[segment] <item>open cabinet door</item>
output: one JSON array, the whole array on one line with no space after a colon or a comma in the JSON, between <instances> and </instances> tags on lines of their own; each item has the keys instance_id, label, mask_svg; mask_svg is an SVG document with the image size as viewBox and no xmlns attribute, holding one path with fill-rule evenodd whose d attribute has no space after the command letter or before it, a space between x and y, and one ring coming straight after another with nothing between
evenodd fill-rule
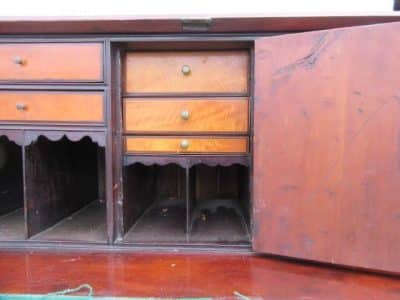
<instances>
[{"instance_id":1,"label":"open cabinet door","mask_svg":"<svg viewBox=\"0 0 400 300\"><path fill-rule=\"evenodd\" d=\"M254 212L253 245L256 252L272 254L394 273L400 273L400 23L357 27L260 38L255 43L254 155Z\"/></svg>"}]
</instances>

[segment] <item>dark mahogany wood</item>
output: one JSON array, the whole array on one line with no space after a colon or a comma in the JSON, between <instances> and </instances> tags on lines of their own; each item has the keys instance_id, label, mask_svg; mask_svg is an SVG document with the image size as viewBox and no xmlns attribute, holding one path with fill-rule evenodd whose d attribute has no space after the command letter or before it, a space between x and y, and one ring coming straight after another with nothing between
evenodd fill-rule
<instances>
[{"instance_id":1,"label":"dark mahogany wood","mask_svg":"<svg viewBox=\"0 0 400 300\"><path fill-rule=\"evenodd\" d=\"M259 39L255 42L254 168L254 247L255 251L384 271L400 274L400 183L400 76L400 61L397 55L400 49L400 23L322 31Z\"/></svg>"},{"instance_id":2,"label":"dark mahogany wood","mask_svg":"<svg viewBox=\"0 0 400 300\"><path fill-rule=\"evenodd\" d=\"M184 156L172 155L157 156L149 155L126 155L123 159L123 163L125 166L133 164L139 162L147 166L158 164L159 165L176 164L184 168L188 168L193 166L197 164L202 164L210 166L229 166L235 164L243 165L248 167L250 158L246 155L222 155L218 156L204 155L188 155Z\"/></svg>"},{"instance_id":3,"label":"dark mahogany wood","mask_svg":"<svg viewBox=\"0 0 400 300\"><path fill-rule=\"evenodd\" d=\"M0 293L11 293L44 294L78 286L84 283L90 284L94 289L94 296L151 297L166 297L170 298L189 297L211 297L229 299L241 299L233 294L236 292L253 299L292 299L357 300L374 299L397 300L400 296L400 279L388 277L286 262L270 258L235 254L203 254L137 253L133 254L119 253L88 253L78 252L62 253L30 252L0 252L0 270L14 270L0 277Z\"/></svg>"},{"instance_id":4,"label":"dark mahogany wood","mask_svg":"<svg viewBox=\"0 0 400 300\"><path fill-rule=\"evenodd\" d=\"M194 22L177 19L152 19L126 18L35 20L0 19L0 34L2 43L99 42L104 43L104 83L77 82L9 83L1 85L0 90L49 91L104 91L105 124L75 123L71 124L40 122L32 124L2 123L0 135L28 149L45 137L50 141L80 143L89 138L102 148L91 155L79 154L82 159L94 163L89 169L83 165L78 173L66 166L76 159L69 159L67 149L50 151L40 159L51 161L53 155L62 157L46 170L46 164L34 163L29 153L22 161L27 164L25 198L29 230L40 232L87 203L84 194L89 192L106 198L107 211L100 217L106 223L109 249L135 248L118 242L153 200L152 175L136 174L134 180L126 179L123 187L123 171L140 161L148 169L174 164L182 166L186 174L180 183L190 188L180 192L186 199L186 232L191 232L198 194L216 196L213 175L199 180L195 165L207 165L219 170L221 166L241 165L235 167L250 170L250 185L247 172L239 172L239 191L232 190L236 185L230 180L221 183L219 189L239 199L248 225L254 221L255 250L287 256L388 272L399 273L399 223L398 200L400 176L398 167L400 121L398 105L399 91L397 48L400 41L397 33L400 28L396 24L292 35L285 33L399 21L400 14L347 16L219 18ZM221 50L245 48L252 52L253 41L259 37L274 36L256 41L256 58L251 65L256 67L256 96L255 161L252 157L252 135L249 144L249 155L193 156L123 156L121 98L121 52L135 50ZM53 250L67 245L81 247L87 251L103 249L106 239L103 229L99 235L82 230L77 235L64 233L49 242L40 239L18 242L3 240L2 245L9 247L46 247ZM82 202L70 209L65 202L56 208L48 206L50 197L43 193L68 186L55 182L61 172L66 179L74 181L74 174L84 173L92 178L84 185L76 185ZM191 247L205 246L215 249L207 240L224 236L201 231ZM250 121L253 115L253 75L250 71ZM176 188L173 180L164 180L162 189ZM93 214L83 222L69 228L78 228L101 214ZM88 240L69 241L68 238L86 235ZM55 201L66 196L56 191ZM337 297L340 290L325 290ZM254 201L254 216L248 213ZM42 198L32 205L31 197ZM105 176L94 172L98 167ZM232 264L244 265L233 259ZM234 273L235 281L242 278ZM211 271L220 268L207 266ZM90 244L101 240L102 244Z\"/></svg>"},{"instance_id":5,"label":"dark mahogany wood","mask_svg":"<svg viewBox=\"0 0 400 300\"><path fill-rule=\"evenodd\" d=\"M123 230L120 234L120 239L131 227L137 220L138 217L147 209L154 200L154 180L155 166L147 167L142 164L136 164L124 167L123 171L124 189L123 193L124 193L123 203L118 205L122 206L123 217L119 220L123 225Z\"/></svg>"},{"instance_id":6,"label":"dark mahogany wood","mask_svg":"<svg viewBox=\"0 0 400 300\"><path fill-rule=\"evenodd\" d=\"M202 19L206 23L210 23L206 26L187 26L188 23L179 18L157 17L142 18L133 16L120 17L113 17L113 16L97 18L80 17L70 18L63 18L59 17L55 18L32 17L28 18L1 18L0 23L0 34L30 34L34 33L43 34L100 33L104 34L113 33L177 33L185 32L198 33L210 32L209 33L265 32L278 31L303 31L372 24L388 22L392 22L400 20L400 15L395 13L385 13L387 14L353 15L346 16L342 15L322 16L286 16L234 17L217 17L211 19L211 23L209 19Z\"/></svg>"},{"instance_id":7,"label":"dark mahogany wood","mask_svg":"<svg viewBox=\"0 0 400 300\"><path fill-rule=\"evenodd\" d=\"M65 138L72 142L76 142L81 140L85 138L89 138L92 142L96 143L100 147L105 147L106 142L106 138L104 132L85 132L65 130L60 131L52 130L28 130L24 134L25 145L29 145L35 141L40 137L45 137L51 141L58 141Z\"/></svg>"}]
</instances>

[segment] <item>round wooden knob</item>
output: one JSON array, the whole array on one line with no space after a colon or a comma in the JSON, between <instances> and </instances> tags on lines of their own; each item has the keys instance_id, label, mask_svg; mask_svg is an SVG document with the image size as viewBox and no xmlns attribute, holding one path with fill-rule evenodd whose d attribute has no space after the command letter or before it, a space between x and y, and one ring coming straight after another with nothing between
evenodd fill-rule
<instances>
[{"instance_id":1,"label":"round wooden knob","mask_svg":"<svg viewBox=\"0 0 400 300\"><path fill-rule=\"evenodd\" d=\"M15 64L22 65L24 64L24 62L23 58L22 58L18 56L17 56L13 58L13 61Z\"/></svg>"},{"instance_id":2,"label":"round wooden knob","mask_svg":"<svg viewBox=\"0 0 400 300\"><path fill-rule=\"evenodd\" d=\"M189 75L191 72L190 66L186 65L184 65L181 70L184 75Z\"/></svg>"},{"instance_id":3,"label":"round wooden knob","mask_svg":"<svg viewBox=\"0 0 400 300\"><path fill-rule=\"evenodd\" d=\"M180 144L181 148L184 149L188 149L189 145L189 141L187 140L182 140Z\"/></svg>"},{"instance_id":4,"label":"round wooden knob","mask_svg":"<svg viewBox=\"0 0 400 300\"><path fill-rule=\"evenodd\" d=\"M188 110L185 110L181 111L181 118L184 120L188 120L190 116L190 112Z\"/></svg>"},{"instance_id":5,"label":"round wooden knob","mask_svg":"<svg viewBox=\"0 0 400 300\"><path fill-rule=\"evenodd\" d=\"M17 103L16 106L17 110L21 110L20 111L26 110L27 107L26 104L22 103Z\"/></svg>"}]
</instances>

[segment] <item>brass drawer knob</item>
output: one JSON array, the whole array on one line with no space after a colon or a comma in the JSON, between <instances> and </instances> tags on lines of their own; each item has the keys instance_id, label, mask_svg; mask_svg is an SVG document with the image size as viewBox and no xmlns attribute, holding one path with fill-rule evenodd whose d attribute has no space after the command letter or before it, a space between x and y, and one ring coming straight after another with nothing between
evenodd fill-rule
<instances>
[{"instance_id":1,"label":"brass drawer knob","mask_svg":"<svg viewBox=\"0 0 400 300\"><path fill-rule=\"evenodd\" d=\"M188 120L190 116L190 112L188 110L185 110L181 111L181 118L184 120Z\"/></svg>"},{"instance_id":2,"label":"brass drawer knob","mask_svg":"<svg viewBox=\"0 0 400 300\"><path fill-rule=\"evenodd\" d=\"M13 61L15 64L22 65L24 64L24 59L18 56L17 56L13 58Z\"/></svg>"},{"instance_id":3,"label":"brass drawer knob","mask_svg":"<svg viewBox=\"0 0 400 300\"><path fill-rule=\"evenodd\" d=\"M26 110L27 108L26 104L22 103L17 103L16 105L16 109L22 111Z\"/></svg>"},{"instance_id":4,"label":"brass drawer knob","mask_svg":"<svg viewBox=\"0 0 400 300\"><path fill-rule=\"evenodd\" d=\"M186 149L188 149L189 145L189 141L187 140L182 140L180 144L181 148L185 150Z\"/></svg>"},{"instance_id":5,"label":"brass drawer knob","mask_svg":"<svg viewBox=\"0 0 400 300\"><path fill-rule=\"evenodd\" d=\"M184 75L189 75L191 72L190 66L186 65L184 65L181 70Z\"/></svg>"}]
</instances>

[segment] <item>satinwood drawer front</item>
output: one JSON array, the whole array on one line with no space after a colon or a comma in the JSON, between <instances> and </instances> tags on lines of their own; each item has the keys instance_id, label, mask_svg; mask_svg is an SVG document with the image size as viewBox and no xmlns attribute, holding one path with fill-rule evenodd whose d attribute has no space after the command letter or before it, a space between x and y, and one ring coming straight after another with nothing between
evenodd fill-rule
<instances>
[{"instance_id":1,"label":"satinwood drawer front","mask_svg":"<svg viewBox=\"0 0 400 300\"><path fill-rule=\"evenodd\" d=\"M125 93L142 93L146 94L169 93L228 93L247 94L248 90L248 82L249 56L247 51L160 51L138 52L129 52L126 54L125 73Z\"/></svg>"},{"instance_id":2,"label":"satinwood drawer front","mask_svg":"<svg viewBox=\"0 0 400 300\"><path fill-rule=\"evenodd\" d=\"M0 81L23 81L76 82L98 82L103 81L103 43L25 43L23 44L0 44Z\"/></svg>"},{"instance_id":3,"label":"satinwood drawer front","mask_svg":"<svg viewBox=\"0 0 400 300\"><path fill-rule=\"evenodd\" d=\"M188 154L197 153L220 154L235 154L246 153L248 150L248 137L177 137L127 137L125 145L127 153L171 153Z\"/></svg>"},{"instance_id":4,"label":"satinwood drawer front","mask_svg":"<svg viewBox=\"0 0 400 300\"><path fill-rule=\"evenodd\" d=\"M170 132L197 132L246 133L248 130L248 98L209 98L191 99L166 98L168 99L144 98L140 99L134 98L124 98L124 115L125 131L130 132L157 132L161 133Z\"/></svg>"},{"instance_id":5,"label":"satinwood drawer front","mask_svg":"<svg viewBox=\"0 0 400 300\"><path fill-rule=\"evenodd\" d=\"M104 122L104 98L103 93L99 92L41 92L29 91L8 92L0 92L0 121L7 121L43 122L53 122L100 123Z\"/></svg>"}]
</instances>

